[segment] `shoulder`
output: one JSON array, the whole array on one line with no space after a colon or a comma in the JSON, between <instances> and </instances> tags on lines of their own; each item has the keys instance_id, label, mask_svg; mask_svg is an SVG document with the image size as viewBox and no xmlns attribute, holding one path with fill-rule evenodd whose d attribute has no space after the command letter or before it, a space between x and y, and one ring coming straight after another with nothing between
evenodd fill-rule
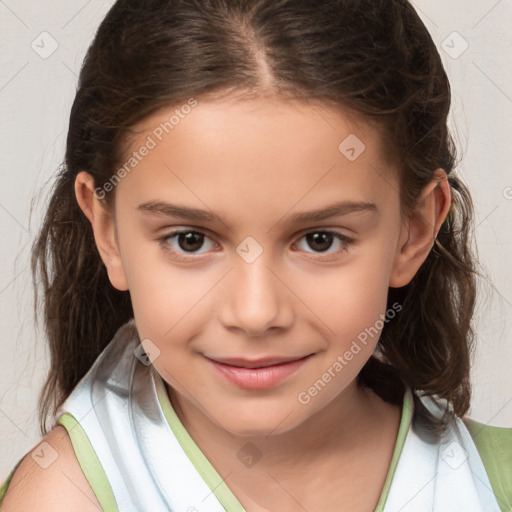
<instances>
[{"instance_id":1,"label":"shoulder","mask_svg":"<svg viewBox=\"0 0 512 512\"><path fill-rule=\"evenodd\" d=\"M512 510L512 427L500 427L487 425L466 417L463 420L473 440L481 458L489 478L492 487L498 500L502 510Z\"/></svg>"},{"instance_id":2,"label":"shoulder","mask_svg":"<svg viewBox=\"0 0 512 512\"><path fill-rule=\"evenodd\" d=\"M504 463L510 464L512 469L512 427L501 427L488 425L464 416L463 421L480 453L488 454L496 456L501 456Z\"/></svg>"},{"instance_id":3,"label":"shoulder","mask_svg":"<svg viewBox=\"0 0 512 512\"><path fill-rule=\"evenodd\" d=\"M83 473L77 458L67 431L63 426L59 425L53 428L22 460L13 475L2 503L2 512L13 512L23 510L38 510L38 512L56 512L74 510L74 512L97 512L103 510Z\"/></svg>"}]
</instances>

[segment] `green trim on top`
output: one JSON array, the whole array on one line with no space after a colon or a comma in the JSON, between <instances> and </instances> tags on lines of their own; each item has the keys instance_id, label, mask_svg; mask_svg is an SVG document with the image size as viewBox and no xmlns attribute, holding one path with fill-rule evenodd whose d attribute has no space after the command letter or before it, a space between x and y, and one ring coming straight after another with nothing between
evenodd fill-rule
<instances>
[{"instance_id":1,"label":"green trim on top","mask_svg":"<svg viewBox=\"0 0 512 512\"><path fill-rule=\"evenodd\" d=\"M156 371L154 371L157 394L162 410L173 432L186 454L201 476L218 499L222 506L229 512L246 512L246 511L218 473L191 437L181 422L173 408L161 377Z\"/></svg>"},{"instance_id":2,"label":"green trim on top","mask_svg":"<svg viewBox=\"0 0 512 512\"><path fill-rule=\"evenodd\" d=\"M405 441L408 432L411 424L413 413L413 400L411 388L407 388L404 395L402 413L396 442L387 476L382 490L381 495L374 512L382 512L385 506L398 463Z\"/></svg>"},{"instance_id":3,"label":"green trim on top","mask_svg":"<svg viewBox=\"0 0 512 512\"><path fill-rule=\"evenodd\" d=\"M101 464L91 443L87 435L75 417L70 413L63 413L58 420L57 423L63 426L68 432L75 454L84 474L99 502L104 512L119 512L116 500L110 484Z\"/></svg>"},{"instance_id":4,"label":"green trim on top","mask_svg":"<svg viewBox=\"0 0 512 512\"><path fill-rule=\"evenodd\" d=\"M83 472L99 502L104 512L119 512L115 498L112 489L101 464L85 432L74 416L69 413L63 413L56 423L63 426L68 432L75 454ZM0 489L0 506L4 498L11 480L15 472L27 454L17 462L17 463Z\"/></svg>"},{"instance_id":5,"label":"green trim on top","mask_svg":"<svg viewBox=\"0 0 512 512\"><path fill-rule=\"evenodd\" d=\"M508 428L492 426L481 423L469 418L462 418L471 435L476 446L483 463L496 498L502 512L508 512L512 511L512 428Z\"/></svg>"},{"instance_id":6,"label":"green trim on top","mask_svg":"<svg viewBox=\"0 0 512 512\"><path fill-rule=\"evenodd\" d=\"M15 472L27 454L25 454L16 464L15 466L2 485L0 489L0 506L7 492L7 490L9 485Z\"/></svg>"},{"instance_id":7,"label":"green trim on top","mask_svg":"<svg viewBox=\"0 0 512 512\"><path fill-rule=\"evenodd\" d=\"M230 512L246 512L243 507L189 434L177 415L169 399L162 377L155 371L155 384L159 401L169 425L186 454L209 487L218 499L223 507ZM413 402L411 389L407 389L404 395L402 413L396 442L389 469L377 507L374 512L381 512L386 502L399 458L411 423Z\"/></svg>"}]
</instances>

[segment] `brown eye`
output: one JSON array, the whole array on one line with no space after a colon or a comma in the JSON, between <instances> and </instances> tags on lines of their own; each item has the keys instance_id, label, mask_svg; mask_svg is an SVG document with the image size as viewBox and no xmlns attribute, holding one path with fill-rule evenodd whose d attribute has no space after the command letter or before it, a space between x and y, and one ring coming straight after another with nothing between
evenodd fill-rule
<instances>
[{"instance_id":1,"label":"brown eye","mask_svg":"<svg viewBox=\"0 0 512 512\"><path fill-rule=\"evenodd\" d=\"M327 250L332 244L334 237L332 233L328 232L318 232L314 233L310 233L306 235L306 239L309 246L317 250L322 252Z\"/></svg>"},{"instance_id":2,"label":"brown eye","mask_svg":"<svg viewBox=\"0 0 512 512\"><path fill-rule=\"evenodd\" d=\"M185 251L194 251L199 249L203 245L204 239L204 235L200 233L190 231L192 232L181 232L176 235L179 247Z\"/></svg>"},{"instance_id":3,"label":"brown eye","mask_svg":"<svg viewBox=\"0 0 512 512\"><path fill-rule=\"evenodd\" d=\"M311 231L300 238L305 240L307 246L314 251L310 251L299 247L300 250L304 250L306 252L311 252L321 254L323 253L328 254L335 254L339 252L347 251L350 246L353 242L353 240L337 232L329 230L319 230L317 231ZM330 248L334 245L334 242L338 242L338 249L333 251L328 252Z\"/></svg>"},{"instance_id":4,"label":"brown eye","mask_svg":"<svg viewBox=\"0 0 512 512\"><path fill-rule=\"evenodd\" d=\"M210 238L203 233L198 231L189 229L187 230L174 231L159 239L159 242L162 248L172 256L178 259L192 259L187 256L200 255L208 251L208 247L205 251L197 252L205 245L205 241L208 240L212 248L216 245Z\"/></svg>"}]
</instances>

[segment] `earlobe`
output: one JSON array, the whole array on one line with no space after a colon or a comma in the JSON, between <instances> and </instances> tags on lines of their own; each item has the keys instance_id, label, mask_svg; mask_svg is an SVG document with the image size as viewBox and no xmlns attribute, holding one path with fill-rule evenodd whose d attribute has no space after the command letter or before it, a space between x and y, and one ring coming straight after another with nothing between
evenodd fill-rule
<instances>
[{"instance_id":1,"label":"earlobe","mask_svg":"<svg viewBox=\"0 0 512 512\"><path fill-rule=\"evenodd\" d=\"M95 188L93 177L84 170L77 175L75 182L75 195L80 208L88 219L92 227L97 248L101 258L106 267L112 285L117 289L123 291L128 290L128 285L119 249L116 233L115 221L112 215L96 196L94 193Z\"/></svg>"},{"instance_id":2,"label":"earlobe","mask_svg":"<svg viewBox=\"0 0 512 512\"><path fill-rule=\"evenodd\" d=\"M389 287L401 287L407 285L412 279L426 259L434 243L440 228L446 217L451 206L451 194L446 172L442 169L437 169L432 180L423 190L410 217L403 223L390 277Z\"/></svg>"}]
</instances>

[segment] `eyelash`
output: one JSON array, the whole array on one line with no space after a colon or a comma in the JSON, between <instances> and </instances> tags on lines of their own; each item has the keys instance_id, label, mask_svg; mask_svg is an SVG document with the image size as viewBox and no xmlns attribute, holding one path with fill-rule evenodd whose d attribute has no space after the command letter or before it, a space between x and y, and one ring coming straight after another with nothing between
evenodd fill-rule
<instances>
[{"instance_id":1,"label":"eyelash","mask_svg":"<svg viewBox=\"0 0 512 512\"><path fill-rule=\"evenodd\" d=\"M188 253L192 256L185 256L171 247L169 243L169 240L176 237L181 234L185 234L194 233L209 238L204 232L194 229L183 229L181 230L175 230L158 239L163 250L171 255L175 258L181 261L185 261L189 262L193 257L194 259L193 253ZM343 243L343 247L333 253L327 253L329 255L347 252L352 246L354 240L336 231L325 229L316 229L303 233L299 239L300 240L308 235L321 233L332 235L337 239ZM321 255L326 253L322 252L313 253ZM320 260L326 260L323 258L314 258Z\"/></svg>"}]
</instances>

